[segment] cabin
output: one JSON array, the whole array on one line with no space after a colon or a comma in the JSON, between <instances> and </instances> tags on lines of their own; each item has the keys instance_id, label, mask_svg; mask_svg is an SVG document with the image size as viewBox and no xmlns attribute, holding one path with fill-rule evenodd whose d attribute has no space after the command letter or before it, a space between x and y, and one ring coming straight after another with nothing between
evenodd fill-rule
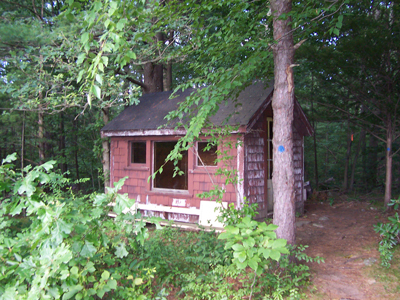
<instances>
[{"instance_id":1,"label":"cabin","mask_svg":"<svg viewBox=\"0 0 400 300\"><path fill-rule=\"evenodd\" d=\"M167 122L164 118L168 112L177 108L180 103L196 89L189 89L179 92L175 98L170 99L171 92L162 92L142 95L138 105L128 107L101 129L102 138L110 138L110 181L115 182L128 175L121 192L136 200L137 208L146 215L159 216L164 219L205 225L222 226L216 220L215 206L233 204L239 208L246 200L250 203L258 203L258 219L264 219L273 212L273 192L272 187L273 165L272 161L273 113L271 104L273 92L273 83L257 82L249 86L238 95L237 101L231 101L221 105L216 115L210 117L210 122L216 127L220 126L230 117L228 124L236 127L230 134L222 138L222 143L207 148L207 136L196 142L194 146L184 153L177 166L184 172L181 176L173 176L174 166L171 162L164 164L167 156L174 147L178 139L186 133L184 129L176 129L174 124L163 126ZM312 135L313 129L296 99L295 101L293 133L296 201L296 210L302 214L305 200L304 181L304 136ZM198 195L211 189L215 184L222 186L225 191L221 205L209 199L200 199ZM239 181L235 184L225 184L225 177L215 174L220 167L231 170L237 174ZM229 159L216 162L217 153L227 155ZM163 172L158 174L153 178L149 177L163 165Z\"/></svg>"}]
</instances>

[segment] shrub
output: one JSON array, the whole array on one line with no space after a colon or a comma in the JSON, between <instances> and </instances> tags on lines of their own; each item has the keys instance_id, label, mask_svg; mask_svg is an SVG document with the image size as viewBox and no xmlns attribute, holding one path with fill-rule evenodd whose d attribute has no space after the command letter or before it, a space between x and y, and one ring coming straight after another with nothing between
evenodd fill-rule
<instances>
[{"instance_id":1,"label":"shrub","mask_svg":"<svg viewBox=\"0 0 400 300\"><path fill-rule=\"evenodd\" d=\"M390 267L391 263L390 263L393 257L393 251L395 246L399 244L400 240L400 220L397 211L394 216L388 217L389 222L385 223L379 223L376 225L374 225L374 230L380 235L381 239L378 249L380 253L381 261L382 266ZM391 200L390 206L394 206L395 209L397 209L400 202L400 197L396 200Z\"/></svg>"}]
</instances>

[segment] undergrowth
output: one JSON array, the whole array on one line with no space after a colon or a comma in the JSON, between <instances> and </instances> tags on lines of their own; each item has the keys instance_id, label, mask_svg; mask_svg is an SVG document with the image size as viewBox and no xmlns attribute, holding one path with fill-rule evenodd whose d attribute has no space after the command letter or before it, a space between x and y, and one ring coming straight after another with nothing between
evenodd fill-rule
<instances>
[{"instance_id":1,"label":"undergrowth","mask_svg":"<svg viewBox=\"0 0 400 300\"><path fill-rule=\"evenodd\" d=\"M167 296L186 299L281 299L285 297L292 299L302 299L301 287L309 282L308 266L293 262L293 256L298 261L322 261L318 258L312 259L304 254L305 247L292 248L286 244L286 240L276 238L275 225L251 220L257 210L247 204L240 210L230 207L223 216L228 223L223 234L202 231L196 232L185 231L169 226L160 229L158 218L143 219L141 215L132 209L134 201L119 192L125 179L120 180L105 194L78 195L69 188L72 183L59 174L52 172L54 161L34 168L26 167L21 174L13 170L14 155L6 158L0 168L0 299L140 299L167 299ZM107 215L112 210L118 214L114 220ZM145 222L152 222L155 226L154 230L150 230ZM113 207L106 205L113 202Z\"/></svg>"},{"instance_id":2,"label":"undergrowth","mask_svg":"<svg viewBox=\"0 0 400 300\"><path fill-rule=\"evenodd\" d=\"M374 225L374 230L380 235L381 239L379 243L378 249L380 253L381 262L382 266L387 267L387 268L391 266L391 262L393 258L393 253L394 249L400 242L400 219L397 211L394 216L388 217L388 223L379 223L376 225ZM389 206L393 206L394 209L397 210L400 204L400 196L399 199L390 201Z\"/></svg>"}]
</instances>

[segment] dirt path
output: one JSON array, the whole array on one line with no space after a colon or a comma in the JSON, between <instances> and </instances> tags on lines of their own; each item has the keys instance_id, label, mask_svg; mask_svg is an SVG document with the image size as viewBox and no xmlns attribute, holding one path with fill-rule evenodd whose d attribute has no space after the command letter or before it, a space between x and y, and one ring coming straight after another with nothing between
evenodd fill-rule
<instances>
[{"instance_id":1,"label":"dirt path","mask_svg":"<svg viewBox=\"0 0 400 300\"><path fill-rule=\"evenodd\" d=\"M344 201L331 205L327 202L307 202L305 216L297 219L297 244L310 245L306 253L311 256L320 256L325 259L325 263L319 265L315 263L311 264L311 269L313 273L313 279L309 294L309 299L336 299L349 300L378 299L400 299L400 294L395 294L392 289L385 289L384 283L377 280L375 271L379 268L379 254L377 250L378 236L373 230L373 224L383 221L387 218L368 202Z\"/></svg>"}]
</instances>

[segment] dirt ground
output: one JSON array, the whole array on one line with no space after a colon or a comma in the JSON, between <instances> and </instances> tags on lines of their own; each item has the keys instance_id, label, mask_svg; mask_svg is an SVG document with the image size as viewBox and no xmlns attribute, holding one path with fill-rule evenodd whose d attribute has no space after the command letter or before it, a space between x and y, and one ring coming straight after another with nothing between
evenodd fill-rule
<instances>
[{"instance_id":1,"label":"dirt ground","mask_svg":"<svg viewBox=\"0 0 400 300\"><path fill-rule=\"evenodd\" d=\"M380 266L379 254L377 247L380 237L373 231L373 225L387 220L387 215L383 214L381 209L367 201L350 200L340 195L332 196L322 201L306 201L305 216L297 218L297 244L309 245L306 253L310 256L319 256L325 258L325 263L321 264L314 263L310 264L313 276L312 283L307 293L308 299L347 300L380 299L400 299L399 279L395 278L395 282L387 283L387 277L379 275L387 271Z\"/></svg>"}]
</instances>

